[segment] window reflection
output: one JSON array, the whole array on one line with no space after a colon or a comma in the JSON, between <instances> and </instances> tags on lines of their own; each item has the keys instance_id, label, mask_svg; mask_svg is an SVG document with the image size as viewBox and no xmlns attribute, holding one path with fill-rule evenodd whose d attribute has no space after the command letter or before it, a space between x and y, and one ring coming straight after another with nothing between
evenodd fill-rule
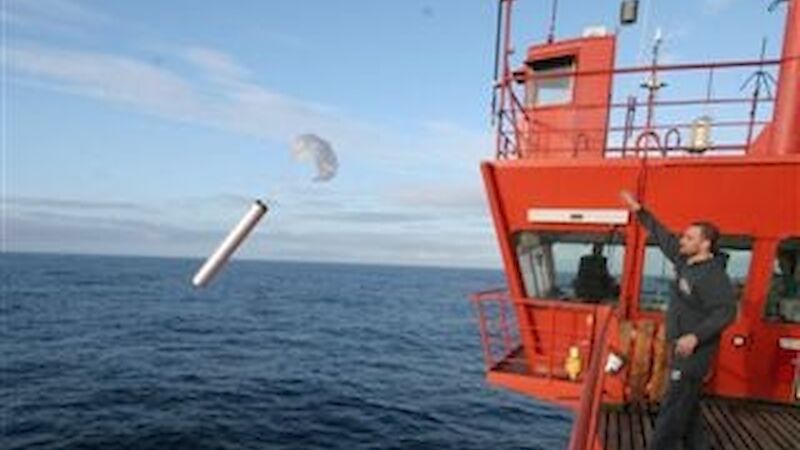
<instances>
[{"instance_id":1,"label":"window reflection","mask_svg":"<svg viewBox=\"0 0 800 450\"><path fill-rule=\"evenodd\" d=\"M779 243L775 258L772 278L770 284L765 314L767 318L785 322L800 323L800 238L790 238Z\"/></svg>"},{"instance_id":2,"label":"window reflection","mask_svg":"<svg viewBox=\"0 0 800 450\"><path fill-rule=\"evenodd\" d=\"M624 254L622 234L615 233L536 232L526 231L516 234L516 250L527 297L549 299L576 299L595 302L602 301L616 301L619 296L619 290Z\"/></svg>"},{"instance_id":3,"label":"window reflection","mask_svg":"<svg viewBox=\"0 0 800 450\"><path fill-rule=\"evenodd\" d=\"M649 241L645 251L645 256L640 297L640 309L646 311L665 311L670 297L671 284L675 276L673 264L666 258L654 242ZM737 299L741 299L747 278L752 257L752 238L741 236L721 236L719 245L721 252L727 255L726 269L734 288Z\"/></svg>"}]
</instances>

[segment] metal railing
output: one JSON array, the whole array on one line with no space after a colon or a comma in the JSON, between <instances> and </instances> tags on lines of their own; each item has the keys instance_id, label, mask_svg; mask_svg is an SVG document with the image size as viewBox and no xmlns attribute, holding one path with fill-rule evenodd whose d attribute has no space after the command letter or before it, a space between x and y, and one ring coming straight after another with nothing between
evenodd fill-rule
<instances>
[{"instance_id":1,"label":"metal railing","mask_svg":"<svg viewBox=\"0 0 800 450\"><path fill-rule=\"evenodd\" d=\"M605 376L604 363L609 351L609 327L612 316L612 305L593 305L568 303L561 301L520 299L514 302L508 293L501 289L478 292L470 297L477 313L486 369L504 371L514 367L513 372L520 373L520 367L529 369L521 375L554 378L565 378L557 368L563 365L563 358L556 358L556 345L537 349L534 353L541 353L548 363L548 373L536 373L530 370L532 364L523 353L519 335L514 332L516 326L514 307L557 309L581 312L592 311L593 325L588 335L557 331L557 327L519 327L520 333L533 333L535 342L544 342L543 333L548 333L551 337L562 336L575 342L575 338L585 338L585 359L589 363L577 380L582 386L569 446L569 450L580 450L594 448L593 442L597 438L601 405L603 401Z\"/></svg>"},{"instance_id":2,"label":"metal railing","mask_svg":"<svg viewBox=\"0 0 800 450\"><path fill-rule=\"evenodd\" d=\"M500 159L518 158L536 149L530 148L538 133L557 137L571 144L559 148L547 147L547 153L563 153L564 157L576 156L588 146L588 134L604 135L603 155L607 157L648 156L668 156L698 154L717 155L743 154L748 151L760 131L770 121L774 99L771 84L781 60L761 60L690 64L652 65L614 69L609 71L578 71L536 75L531 71L506 72L495 85L498 102L495 107L496 143L496 157ZM576 115L582 111L604 109L608 111L608 123L603 126L587 127L577 124L560 125L547 124L537 119L537 110L526 103L525 89L536 80L557 77L573 77L573 87L589 77L610 76L614 87L611 102L601 104L569 103L562 106ZM704 116L711 117L710 125L714 141L700 148L694 146L691 134L699 124L694 120ZM660 81L657 87L646 86L645 98L635 95L620 99L623 93L637 89L642 75ZM687 91L697 90L700 85L698 77L704 77L705 91L703 95L674 95ZM729 91L734 88L740 91L735 95L718 95L717 90ZM740 93L747 88L752 88L747 96Z\"/></svg>"},{"instance_id":3,"label":"metal railing","mask_svg":"<svg viewBox=\"0 0 800 450\"><path fill-rule=\"evenodd\" d=\"M508 293L503 289L495 289L475 293L470 298L476 311L483 352L485 366L487 370L493 369L503 362L522 362L521 358L514 358L521 348L516 319Z\"/></svg>"},{"instance_id":4,"label":"metal railing","mask_svg":"<svg viewBox=\"0 0 800 450\"><path fill-rule=\"evenodd\" d=\"M599 314L610 307L598 304L535 299L512 299L506 291L498 289L476 293L470 297L476 311L486 370L510 371L531 376L550 379L569 380L565 365L570 348L577 348L580 360L588 363L594 354L596 323ZM525 326L518 323L517 313L527 314L531 319L531 325ZM523 351L523 335L533 346L532 351ZM573 323L583 323L586 327L572 327L560 322L563 320ZM583 369L573 381L578 382L583 380L587 372Z\"/></svg>"},{"instance_id":5,"label":"metal railing","mask_svg":"<svg viewBox=\"0 0 800 450\"><path fill-rule=\"evenodd\" d=\"M598 312L597 318L598 326L595 331L594 340L598 345L593 354L587 370L587 374L581 394L580 402L574 424L568 450L583 450L596 448L593 444L597 438L601 407L603 402L603 388L605 380L605 362L609 349L608 331L611 318L611 307L605 307Z\"/></svg>"}]
</instances>

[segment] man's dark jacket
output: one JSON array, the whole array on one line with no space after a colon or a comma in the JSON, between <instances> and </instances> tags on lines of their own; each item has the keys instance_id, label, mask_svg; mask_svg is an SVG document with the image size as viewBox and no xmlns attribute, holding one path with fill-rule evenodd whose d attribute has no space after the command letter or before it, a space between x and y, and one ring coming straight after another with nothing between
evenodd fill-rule
<instances>
[{"instance_id":1,"label":"man's dark jacket","mask_svg":"<svg viewBox=\"0 0 800 450\"><path fill-rule=\"evenodd\" d=\"M717 252L713 258L700 262L689 264L686 257L679 253L679 240L648 211L643 208L637 212L637 217L657 243L667 258L675 265L675 279L671 285L671 298L666 312L667 338L672 345L681 336L691 333L696 335L699 342L694 352L689 357L673 356L672 368L681 371L681 376L696 378L704 377L718 348L720 335L724 328L734 320L736 313L736 301L731 282L725 270L727 255Z\"/></svg>"}]
</instances>

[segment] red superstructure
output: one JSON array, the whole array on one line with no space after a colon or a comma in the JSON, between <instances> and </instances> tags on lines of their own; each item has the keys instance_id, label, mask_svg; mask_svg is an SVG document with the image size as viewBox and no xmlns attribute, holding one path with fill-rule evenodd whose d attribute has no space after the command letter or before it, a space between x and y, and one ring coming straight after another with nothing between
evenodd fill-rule
<instances>
[{"instance_id":1,"label":"red superstructure","mask_svg":"<svg viewBox=\"0 0 800 450\"><path fill-rule=\"evenodd\" d=\"M496 159L481 166L509 289L478 293L471 297L477 309L488 380L492 384L572 409L576 414L570 448L644 448L649 437L648 427L665 386L666 350L663 319L671 268L619 200L620 190L634 191L664 223L677 232L696 219L711 220L723 230L722 249L730 255L728 271L739 293L738 318L722 335L720 350L705 383L710 400L704 407L716 447L789 448L800 443L800 9L799 0L783 2L787 17L781 58L709 63L659 65L657 42L652 63L642 67L615 68L616 36L601 29L588 30L582 37L530 46L520 67L511 67L510 25L514 0L500 0L498 76L496 86ZM718 93L717 85L748 85L747 95ZM699 81L704 95L692 94Z\"/></svg>"}]
</instances>

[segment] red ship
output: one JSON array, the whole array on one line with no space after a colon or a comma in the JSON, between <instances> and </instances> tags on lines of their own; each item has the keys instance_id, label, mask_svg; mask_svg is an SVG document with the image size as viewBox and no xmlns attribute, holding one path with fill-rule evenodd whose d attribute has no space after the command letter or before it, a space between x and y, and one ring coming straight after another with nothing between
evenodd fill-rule
<instances>
[{"instance_id":1,"label":"red ship","mask_svg":"<svg viewBox=\"0 0 800 450\"><path fill-rule=\"evenodd\" d=\"M702 412L714 448L800 449L800 52L800 0L777 1L771 6L787 14L780 58L750 60L660 65L656 41L651 64L637 67L615 67L616 36L601 28L587 29L581 37L557 41L551 32L546 42L529 46L520 66L512 66L511 24L514 0L499 0L494 118L496 125L496 159L482 163L481 167L508 288L474 294L488 383L573 410L575 417L569 449L646 449L667 381L667 352L664 318L672 267L618 197L621 190L633 191L671 230L678 231L696 219L711 220L722 230L721 249L729 255L728 273L738 293L737 318L721 335L720 348L705 379ZM714 81L726 77L746 86L746 94L718 94ZM637 0L622 1L622 24L636 21ZM685 81L706 85L705 96L682 95Z\"/></svg>"}]
</instances>

